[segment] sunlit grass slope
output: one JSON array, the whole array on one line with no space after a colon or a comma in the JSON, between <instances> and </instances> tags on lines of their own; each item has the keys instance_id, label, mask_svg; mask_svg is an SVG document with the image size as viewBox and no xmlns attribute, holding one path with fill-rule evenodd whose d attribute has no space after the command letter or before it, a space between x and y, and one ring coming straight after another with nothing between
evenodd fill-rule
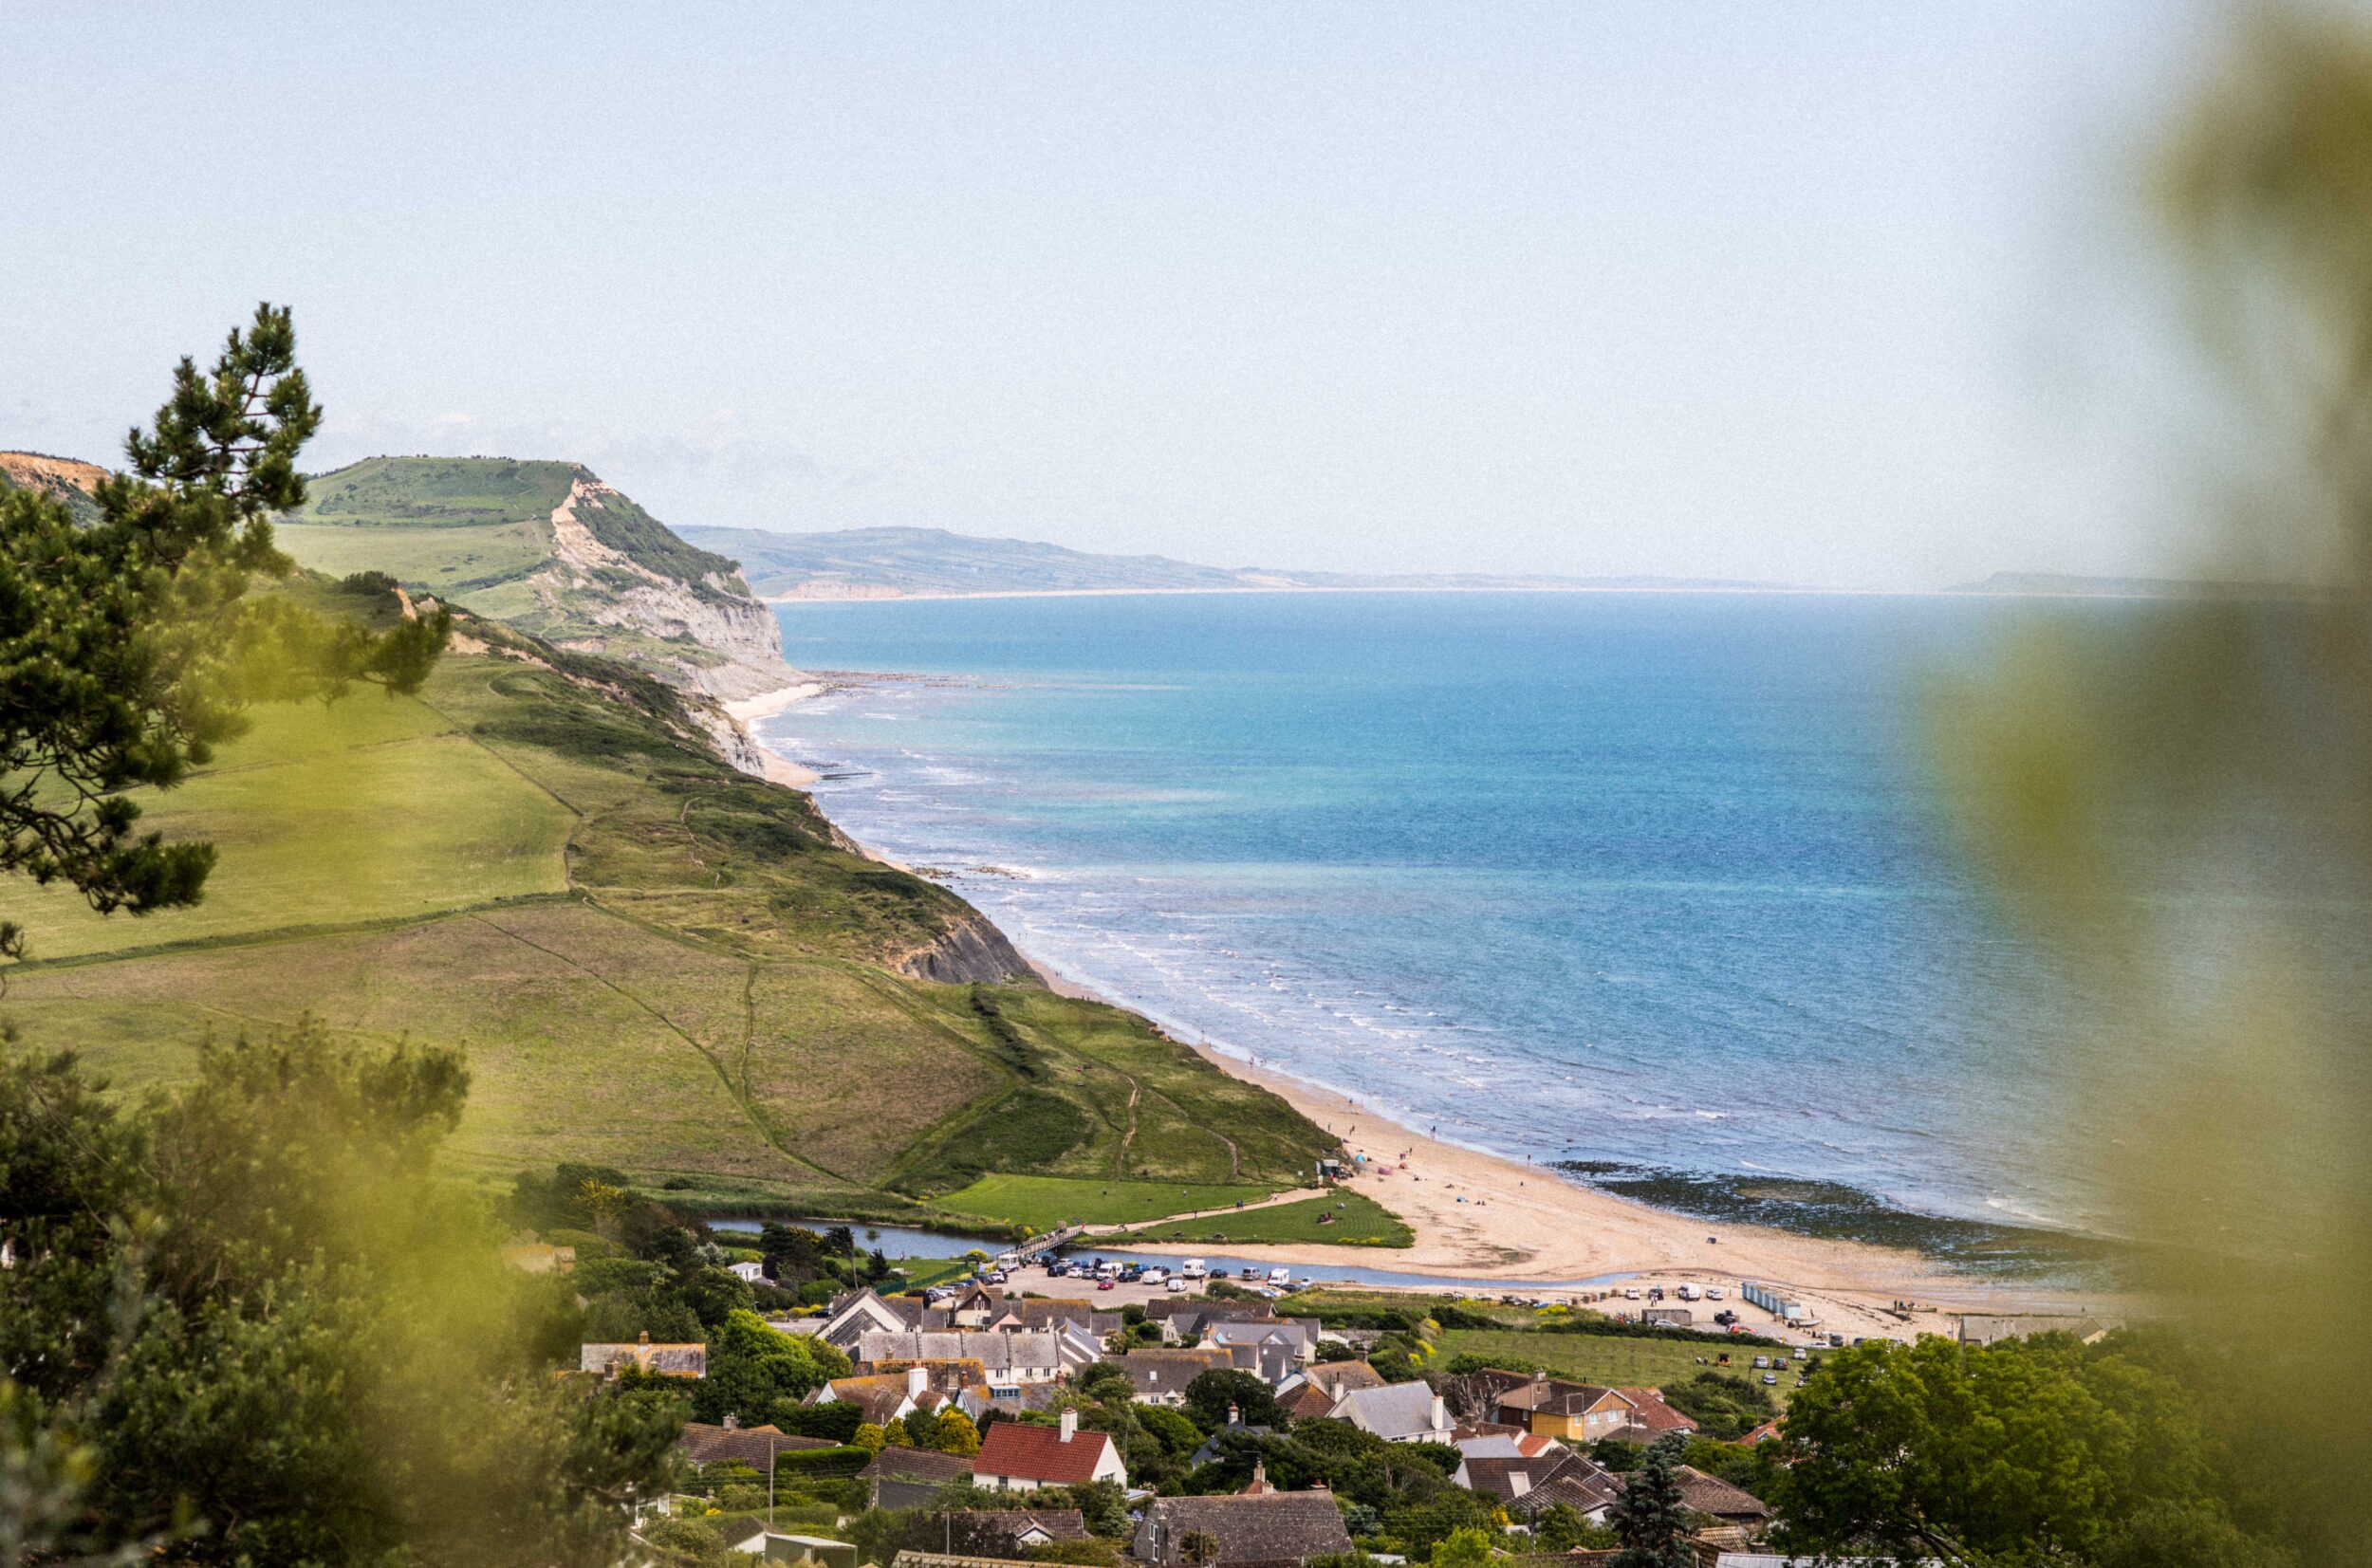
<instances>
[{"instance_id":1,"label":"sunlit grass slope","mask_svg":"<svg viewBox=\"0 0 2372 1568\"><path fill-rule=\"evenodd\" d=\"M331 708L260 710L255 729L184 787L144 801L156 826L216 841L221 860L203 905L139 920L95 917L64 894L6 887L7 908L28 924L34 961L12 971L4 1011L34 1045L81 1047L126 1090L185 1074L201 1042L314 1016L358 1037L464 1043L475 1084L454 1157L490 1179L565 1157L610 1162L688 1202L861 1214L907 1213L988 1173L1035 1171L1262 1192L1298 1182L1328 1139L1270 1095L1223 1077L1130 1014L1024 987L928 985L897 972L898 964L977 915L946 890L851 853L802 795L741 775L710 756L665 689L633 672L472 621L471 632L525 657L449 655L416 700L360 692Z\"/></svg>"}]
</instances>

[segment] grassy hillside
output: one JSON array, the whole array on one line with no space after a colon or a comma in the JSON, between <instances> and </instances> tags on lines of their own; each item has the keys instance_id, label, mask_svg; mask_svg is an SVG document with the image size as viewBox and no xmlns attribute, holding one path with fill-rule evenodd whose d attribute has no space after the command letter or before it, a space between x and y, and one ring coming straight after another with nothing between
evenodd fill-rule
<instances>
[{"instance_id":1,"label":"grassy hillside","mask_svg":"<svg viewBox=\"0 0 2372 1568\"><path fill-rule=\"evenodd\" d=\"M672 692L633 671L471 621L487 653L449 655L416 700L361 693L336 705L259 710L257 726L182 788L145 802L156 826L215 839L222 859L205 904L141 919L94 917L65 894L7 885L0 905L28 926L34 960L9 973L6 1010L34 1046L80 1046L126 1089L178 1078L202 1040L316 1014L337 1031L466 1043L475 1084L454 1157L490 1180L563 1157L605 1161L689 1202L887 1215L1002 1171L1269 1190L1296 1182L1329 1139L1265 1092L1225 1078L1132 1016L1028 987L925 984L897 968L979 917L947 891L849 852L804 796L739 774L709 754ZM989 1205L966 1212L1024 1219L1017 1206Z\"/></svg>"}]
</instances>

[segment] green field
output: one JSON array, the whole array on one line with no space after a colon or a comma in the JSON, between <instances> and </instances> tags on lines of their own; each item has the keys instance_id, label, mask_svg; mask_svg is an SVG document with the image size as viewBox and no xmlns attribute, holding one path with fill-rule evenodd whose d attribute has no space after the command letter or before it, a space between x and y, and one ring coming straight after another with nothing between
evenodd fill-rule
<instances>
[{"instance_id":1,"label":"green field","mask_svg":"<svg viewBox=\"0 0 2372 1568\"><path fill-rule=\"evenodd\" d=\"M1180 1212L1260 1201L1278 1189L1273 1187L1236 1185L1180 1185L1168 1183L1066 1179L1000 1173L987 1177L936 1200L936 1207L951 1211L1021 1223L1041 1233L1076 1221L1096 1224L1134 1224Z\"/></svg>"},{"instance_id":2,"label":"green field","mask_svg":"<svg viewBox=\"0 0 2372 1568\"><path fill-rule=\"evenodd\" d=\"M1756 1354L1771 1354L1768 1346L1740 1345L1730 1351L1731 1366L1721 1369L1715 1363L1724 1347L1696 1341L1570 1334L1546 1334L1513 1331L1445 1330L1438 1356L1479 1355L1495 1366L1521 1373L1546 1367L1552 1374L1603 1385L1657 1387L1687 1378L1706 1370L1721 1370L1760 1381L1751 1363ZM1768 1390L1784 1407L1792 1391L1796 1368L1780 1373L1778 1384Z\"/></svg>"},{"instance_id":3,"label":"green field","mask_svg":"<svg viewBox=\"0 0 2372 1568\"><path fill-rule=\"evenodd\" d=\"M260 709L251 734L222 748L215 762L169 793L143 792L143 827L214 842L220 857L205 903L140 917L99 917L64 883L43 889L21 877L0 881L0 917L21 921L33 932L36 956L56 958L291 927L407 918L566 888L563 853L575 815L542 788L455 730L453 722L423 703L363 688L334 703Z\"/></svg>"},{"instance_id":4,"label":"green field","mask_svg":"<svg viewBox=\"0 0 2372 1568\"><path fill-rule=\"evenodd\" d=\"M1399 1218L1362 1194L1344 1192L1336 1196L1306 1199L1232 1214L1144 1227L1127 1233L1127 1239L1134 1243L1294 1244L1406 1247L1414 1244L1414 1233ZM1331 1216L1331 1223L1319 1223L1324 1216Z\"/></svg>"},{"instance_id":5,"label":"green field","mask_svg":"<svg viewBox=\"0 0 2372 1568\"><path fill-rule=\"evenodd\" d=\"M575 471L572 464L480 459L371 458L309 481L305 505L276 526L278 544L304 565L335 578L364 570L385 571L413 587L430 589L491 615L508 615L510 607L479 600L492 585L533 572L548 560L553 543L549 515L568 495Z\"/></svg>"},{"instance_id":6,"label":"green field","mask_svg":"<svg viewBox=\"0 0 2372 1568\"><path fill-rule=\"evenodd\" d=\"M357 1040L450 1042L467 1048L473 1092L450 1154L457 1169L504 1186L518 1169L566 1157L618 1165L649 1188L700 1208L917 1217L918 1200L993 1171L1044 1171L1172 1197L1122 1219L1177 1211L1177 1182L1229 1202L1293 1182L1330 1141L1265 1092L1222 1076L1132 1015L1026 987L934 986L898 969L977 915L945 889L847 852L804 796L740 775L708 755L671 692L622 666L576 658L473 621L470 631L543 661L448 655L416 700L361 690L336 706L259 710L255 728L179 790L143 793L150 826L215 841L220 858L203 904L141 919L98 917L64 892L7 884L0 910L27 924L33 961L9 972L9 1014L33 1046L75 1046L126 1091L182 1078L201 1042L316 1018Z\"/></svg>"}]
</instances>

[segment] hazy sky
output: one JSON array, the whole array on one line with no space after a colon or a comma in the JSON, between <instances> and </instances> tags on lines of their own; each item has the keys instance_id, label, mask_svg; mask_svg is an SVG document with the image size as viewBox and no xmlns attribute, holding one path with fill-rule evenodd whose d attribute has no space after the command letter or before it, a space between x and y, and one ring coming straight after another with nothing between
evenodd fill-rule
<instances>
[{"instance_id":1,"label":"hazy sky","mask_svg":"<svg viewBox=\"0 0 2372 1568\"><path fill-rule=\"evenodd\" d=\"M2162 564L2180 500L2168 470L2152 278L2132 218L2135 157L2199 56L2210 14L2173 0L1990 0L1986 3L1226 6L148 5L0 0L0 443L111 460L181 352L204 352L261 297L291 304L327 424L311 455L320 468L384 451L579 458L673 523L805 528L914 523L1236 564L1672 573L1923 587L2006 567L2122 572Z\"/></svg>"}]
</instances>

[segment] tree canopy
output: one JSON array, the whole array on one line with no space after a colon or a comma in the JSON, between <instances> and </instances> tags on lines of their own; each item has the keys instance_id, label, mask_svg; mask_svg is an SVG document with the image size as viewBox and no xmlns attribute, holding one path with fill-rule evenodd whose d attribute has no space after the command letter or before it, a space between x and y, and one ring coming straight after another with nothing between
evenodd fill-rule
<instances>
[{"instance_id":1,"label":"tree canopy","mask_svg":"<svg viewBox=\"0 0 2372 1568\"><path fill-rule=\"evenodd\" d=\"M176 1096L120 1111L68 1055L0 1054L0 1219L15 1259L0 1275L0 1346L12 1385L0 1386L0 1469L53 1469L46 1494L0 1498L0 1532L53 1549L150 1543L165 1560L202 1563L615 1561L622 1543L624 1502L663 1476L684 1411L678 1394L591 1389L554 1380L545 1369L573 1362L576 1309L563 1284L506 1268L491 1222L467 1191L431 1180L427 1167L462 1109L468 1076L451 1051L349 1045L310 1023L286 1034L202 1050L195 1081Z\"/></svg>"},{"instance_id":2,"label":"tree canopy","mask_svg":"<svg viewBox=\"0 0 2372 1568\"><path fill-rule=\"evenodd\" d=\"M136 914L196 902L214 860L212 845L140 833L132 786L173 787L244 729L243 710L253 701L338 696L358 680L404 692L417 688L449 637L450 617L443 609L380 633L306 610L285 596L250 594L257 580L287 577L293 564L274 547L269 516L304 499L295 459L322 418L296 358L290 313L263 304L247 331L234 330L208 373L185 357L151 430L126 438L131 470L96 487L97 522L81 527L62 502L44 489L0 489L0 870L70 883L100 912ZM0 956L23 957L26 933L15 923L0 923Z\"/></svg>"}]
</instances>

